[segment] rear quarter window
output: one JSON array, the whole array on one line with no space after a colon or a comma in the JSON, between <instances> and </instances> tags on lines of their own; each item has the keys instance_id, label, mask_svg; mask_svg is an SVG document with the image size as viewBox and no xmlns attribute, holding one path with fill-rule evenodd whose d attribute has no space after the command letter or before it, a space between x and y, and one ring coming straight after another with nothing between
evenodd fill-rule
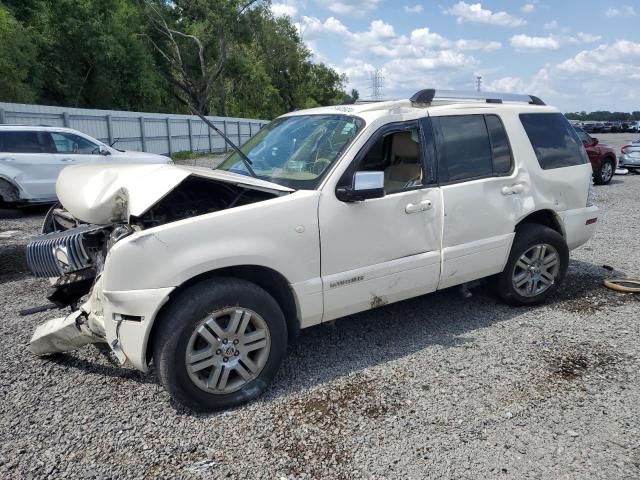
<instances>
[{"instance_id":1,"label":"rear quarter window","mask_svg":"<svg viewBox=\"0 0 640 480\"><path fill-rule=\"evenodd\" d=\"M561 113L529 113L520 115L521 121L533 148L541 168L545 170L573 166L588 163L588 158L581 142L575 130Z\"/></svg>"}]
</instances>

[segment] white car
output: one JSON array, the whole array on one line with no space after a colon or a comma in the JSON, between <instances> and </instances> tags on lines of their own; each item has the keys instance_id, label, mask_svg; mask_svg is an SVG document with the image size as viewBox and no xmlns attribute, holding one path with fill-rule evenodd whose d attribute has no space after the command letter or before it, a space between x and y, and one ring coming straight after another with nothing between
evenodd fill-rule
<instances>
[{"instance_id":1,"label":"white car","mask_svg":"<svg viewBox=\"0 0 640 480\"><path fill-rule=\"evenodd\" d=\"M19 205L37 203L47 203L56 201L55 187L58 176L64 167L71 165L104 163L109 164L136 163L167 164L172 160L166 156L134 151L122 151L111 147L81 132L67 128L9 125L0 125L0 203L7 205Z\"/></svg>"},{"instance_id":2,"label":"white car","mask_svg":"<svg viewBox=\"0 0 640 480\"><path fill-rule=\"evenodd\" d=\"M288 114L273 121L242 147L245 158L235 152L215 170L172 166L82 166L65 169L56 186L63 207L52 212L49 230L56 230L35 239L27 246L28 263L37 277L58 277L50 301L76 309L70 315L53 319L36 329L30 347L39 355L72 349L91 342L107 342L122 363L146 372L151 361L164 386L177 401L195 409L219 409L246 402L263 392L284 358L288 342L302 329L354 313L488 277L504 300L517 305L538 304L558 288L566 273L570 251L588 241L594 231L598 208L591 203L592 169L581 142L564 116L535 97L508 94L483 96L421 90L409 100L317 108Z\"/></svg>"}]
</instances>

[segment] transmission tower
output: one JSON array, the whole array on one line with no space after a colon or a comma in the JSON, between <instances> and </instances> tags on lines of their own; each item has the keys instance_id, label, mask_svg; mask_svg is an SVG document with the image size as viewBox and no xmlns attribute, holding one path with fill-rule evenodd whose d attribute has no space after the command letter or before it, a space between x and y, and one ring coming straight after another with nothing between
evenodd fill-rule
<instances>
[{"instance_id":1,"label":"transmission tower","mask_svg":"<svg viewBox=\"0 0 640 480\"><path fill-rule=\"evenodd\" d=\"M374 100L381 100L382 96L382 90L384 86L384 77L381 69L375 69L377 70L370 72L372 96L370 97Z\"/></svg>"},{"instance_id":2,"label":"transmission tower","mask_svg":"<svg viewBox=\"0 0 640 480\"><path fill-rule=\"evenodd\" d=\"M476 84L477 92L481 92L482 84L482 76L477 76L476 79Z\"/></svg>"}]
</instances>

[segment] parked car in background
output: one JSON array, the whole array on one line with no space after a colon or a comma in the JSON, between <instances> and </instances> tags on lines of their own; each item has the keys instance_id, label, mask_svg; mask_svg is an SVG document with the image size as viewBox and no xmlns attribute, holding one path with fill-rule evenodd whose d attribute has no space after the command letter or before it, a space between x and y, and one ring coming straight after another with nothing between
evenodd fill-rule
<instances>
[{"instance_id":1,"label":"parked car in background","mask_svg":"<svg viewBox=\"0 0 640 480\"><path fill-rule=\"evenodd\" d=\"M57 198L55 188L57 178L63 168L70 165L87 164L128 164L132 163L159 164L173 163L169 157L149 153L133 151L123 151L109 146L90 136L76 130L67 128L9 125L0 125L0 203L6 206L19 206L29 204L55 202Z\"/></svg>"},{"instance_id":2,"label":"parked car in background","mask_svg":"<svg viewBox=\"0 0 640 480\"><path fill-rule=\"evenodd\" d=\"M606 122L602 124L599 130L600 133L613 133L614 129L613 123L609 122Z\"/></svg>"},{"instance_id":3,"label":"parked car in background","mask_svg":"<svg viewBox=\"0 0 640 480\"><path fill-rule=\"evenodd\" d=\"M586 150L593 169L594 184L603 185L608 184L612 179L615 172L617 161L615 151L610 147L604 144L600 144L598 139L591 136L582 129L576 127L576 131Z\"/></svg>"},{"instance_id":4,"label":"parked car in background","mask_svg":"<svg viewBox=\"0 0 640 480\"><path fill-rule=\"evenodd\" d=\"M38 277L58 277L48 298L60 305L78 305L78 299L88 294L87 302L75 312L52 320L37 329L31 341L31 350L40 355L75 349L87 343L107 342L120 362L146 372L152 360L162 384L176 401L195 409L217 409L235 406L257 397L273 379L285 355L288 342L298 330L416 296L486 278L507 303L530 306L544 301L563 282L569 261L569 251L587 242L594 232L598 209L593 205L591 167L579 137L562 113L533 96L437 91L427 88L404 100L323 107L286 114L270 123L214 170L180 166L78 166L63 170L58 183L61 207L50 212L57 229L34 239L27 247L27 259L32 272Z\"/></svg>"},{"instance_id":5,"label":"parked car in background","mask_svg":"<svg viewBox=\"0 0 640 480\"><path fill-rule=\"evenodd\" d=\"M640 138L630 144L626 145L621 148L621 154L619 158L619 167L628 169L636 173L640 173Z\"/></svg>"},{"instance_id":6,"label":"parked car in background","mask_svg":"<svg viewBox=\"0 0 640 480\"><path fill-rule=\"evenodd\" d=\"M602 124L600 123L586 123L580 128L583 128L585 132L590 133L598 133L600 132L602 128Z\"/></svg>"},{"instance_id":7,"label":"parked car in background","mask_svg":"<svg viewBox=\"0 0 640 480\"><path fill-rule=\"evenodd\" d=\"M640 121L634 121L629 124L628 131L634 133L640 133Z\"/></svg>"}]
</instances>

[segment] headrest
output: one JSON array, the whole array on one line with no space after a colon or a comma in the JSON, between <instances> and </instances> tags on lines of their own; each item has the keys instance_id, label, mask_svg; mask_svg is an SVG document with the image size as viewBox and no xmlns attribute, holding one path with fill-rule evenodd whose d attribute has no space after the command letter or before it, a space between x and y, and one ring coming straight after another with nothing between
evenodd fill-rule
<instances>
[{"instance_id":1,"label":"headrest","mask_svg":"<svg viewBox=\"0 0 640 480\"><path fill-rule=\"evenodd\" d=\"M394 134L392 146L392 158L419 158L419 146L417 142L413 140L412 132L408 131Z\"/></svg>"}]
</instances>

